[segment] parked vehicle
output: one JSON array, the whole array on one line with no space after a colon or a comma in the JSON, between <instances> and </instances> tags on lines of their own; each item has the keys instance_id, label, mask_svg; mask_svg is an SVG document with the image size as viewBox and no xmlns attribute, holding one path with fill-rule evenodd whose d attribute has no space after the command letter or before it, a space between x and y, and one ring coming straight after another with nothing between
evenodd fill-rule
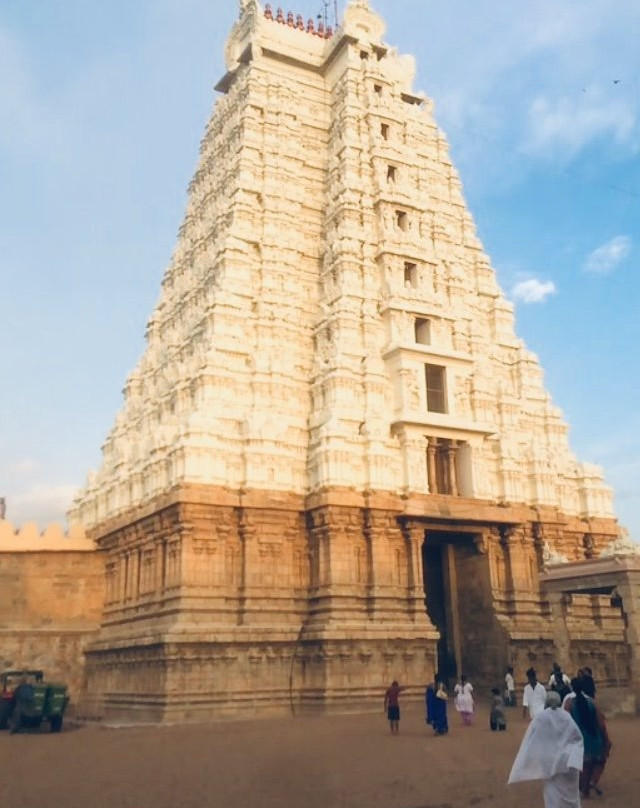
<instances>
[{"instance_id":1,"label":"parked vehicle","mask_svg":"<svg viewBox=\"0 0 640 808\"><path fill-rule=\"evenodd\" d=\"M43 670L10 670L0 673L0 729L6 729L9 725L13 733L25 728L39 728L43 722L48 722L52 732L59 732L63 725L63 718L69 699L66 685L45 681ZM16 690L23 685L25 689L22 693L19 709L16 709Z\"/></svg>"}]
</instances>

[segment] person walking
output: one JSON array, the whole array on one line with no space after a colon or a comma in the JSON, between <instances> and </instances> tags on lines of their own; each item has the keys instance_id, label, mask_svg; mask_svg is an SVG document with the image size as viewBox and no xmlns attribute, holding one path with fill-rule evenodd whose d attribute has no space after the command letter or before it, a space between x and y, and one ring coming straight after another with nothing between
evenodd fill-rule
<instances>
[{"instance_id":1,"label":"person walking","mask_svg":"<svg viewBox=\"0 0 640 808\"><path fill-rule=\"evenodd\" d=\"M583 691L585 695L594 699L596 696L596 688L591 667L585 666L578 671L578 677L583 681Z\"/></svg>"},{"instance_id":2,"label":"person walking","mask_svg":"<svg viewBox=\"0 0 640 808\"><path fill-rule=\"evenodd\" d=\"M455 699L455 705L456 709L460 714L464 725L467 726L471 725L474 711L473 687L467 679L465 675L461 675L459 683L454 687Z\"/></svg>"},{"instance_id":3,"label":"person walking","mask_svg":"<svg viewBox=\"0 0 640 808\"><path fill-rule=\"evenodd\" d=\"M536 715L544 710L545 706L546 690L544 686L537 681L537 675L535 669L529 668L526 673L528 682L523 691L523 718L533 719Z\"/></svg>"},{"instance_id":4,"label":"person walking","mask_svg":"<svg viewBox=\"0 0 640 808\"><path fill-rule=\"evenodd\" d=\"M598 784L605 768L612 747L603 713L597 706L594 700L585 694L584 682L577 676L571 683L575 698L569 701L566 708L580 730L584 744L584 760L583 767L580 777L580 790L584 798L588 798L592 789L599 795L603 794Z\"/></svg>"},{"instance_id":5,"label":"person walking","mask_svg":"<svg viewBox=\"0 0 640 808\"><path fill-rule=\"evenodd\" d=\"M553 662L553 669L549 680L548 687L549 690L555 690L559 694L562 701L571 690L570 683L570 678L563 672L561 667L558 662Z\"/></svg>"},{"instance_id":6,"label":"person walking","mask_svg":"<svg viewBox=\"0 0 640 808\"><path fill-rule=\"evenodd\" d=\"M391 734L398 734L399 730L400 712L399 699L399 695L404 688L400 687L398 681L394 680L385 693L384 702L384 710L389 721Z\"/></svg>"},{"instance_id":7,"label":"person walking","mask_svg":"<svg viewBox=\"0 0 640 808\"><path fill-rule=\"evenodd\" d=\"M491 692L492 694L492 708L490 714L490 729L493 731L502 731L506 730L507 725L504 700L498 688L493 688Z\"/></svg>"},{"instance_id":8,"label":"person walking","mask_svg":"<svg viewBox=\"0 0 640 808\"><path fill-rule=\"evenodd\" d=\"M433 719L432 724L434 731L434 735L438 736L446 734L448 730L447 708L448 702L448 695L444 687L443 682L439 681L436 686L435 699L433 705Z\"/></svg>"},{"instance_id":9,"label":"person walking","mask_svg":"<svg viewBox=\"0 0 640 808\"><path fill-rule=\"evenodd\" d=\"M545 808L581 808L579 781L584 751L583 738L578 728L566 711L560 708L561 702L559 694L553 690L545 695L545 708L536 713L528 727L512 767L508 780L509 784L521 781L536 780L544 780L543 796Z\"/></svg>"},{"instance_id":10,"label":"person walking","mask_svg":"<svg viewBox=\"0 0 640 808\"><path fill-rule=\"evenodd\" d=\"M35 693L33 685L28 680L27 676L23 675L20 679L19 683L13 693L14 705L11 717L10 734L15 734L21 730L24 718L29 715L29 709L32 703Z\"/></svg>"},{"instance_id":11,"label":"person walking","mask_svg":"<svg viewBox=\"0 0 640 808\"><path fill-rule=\"evenodd\" d=\"M437 682L433 682L428 684L426 688L425 695L426 721L427 725L433 726L435 708L436 694Z\"/></svg>"},{"instance_id":12,"label":"person walking","mask_svg":"<svg viewBox=\"0 0 640 808\"><path fill-rule=\"evenodd\" d=\"M505 705L511 707L516 707L516 697L514 675L513 677L514 669L510 665L506 670L506 673L504 678L505 682Z\"/></svg>"}]
</instances>

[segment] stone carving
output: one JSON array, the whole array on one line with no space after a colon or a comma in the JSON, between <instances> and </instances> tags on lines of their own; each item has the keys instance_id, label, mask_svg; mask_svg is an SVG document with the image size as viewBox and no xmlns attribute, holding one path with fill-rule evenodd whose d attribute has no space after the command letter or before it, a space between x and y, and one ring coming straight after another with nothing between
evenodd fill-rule
<instances>
[{"instance_id":1,"label":"stone carving","mask_svg":"<svg viewBox=\"0 0 640 808\"><path fill-rule=\"evenodd\" d=\"M543 551L542 555L544 568L545 568L551 565L566 563L568 562L568 558L555 550L550 546L549 542L545 541L543 544Z\"/></svg>"},{"instance_id":2,"label":"stone carving","mask_svg":"<svg viewBox=\"0 0 640 808\"><path fill-rule=\"evenodd\" d=\"M600 553L600 557L603 558L614 556L640 556L640 544L634 541L630 538L628 530L620 526L618 537Z\"/></svg>"}]
</instances>

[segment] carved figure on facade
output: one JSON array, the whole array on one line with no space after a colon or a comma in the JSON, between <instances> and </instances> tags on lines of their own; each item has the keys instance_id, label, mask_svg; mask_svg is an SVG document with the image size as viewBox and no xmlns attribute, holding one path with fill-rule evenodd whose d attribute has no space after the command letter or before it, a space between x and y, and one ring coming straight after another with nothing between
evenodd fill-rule
<instances>
[{"instance_id":1,"label":"carved figure on facade","mask_svg":"<svg viewBox=\"0 0 640 808\"><path fill-rule=\"evenodd\" d=\"M617 538L606 547L600 554L601 559L613 556L636 556L640 555L640 544L631 540L628 530L623 527L619 527L619 532Z\"/></svg>"},{"instance_id":2,"label":"carved figure on facade","mask_svg":"<svg viewBox=\"0 0 640 808\"><path fill-rule=\"evenodd\" d=\"M568 562L568 558L551 547L548 541L543 542L543 567L546 568L549 566Z\"/></svg>"}]
</instances>

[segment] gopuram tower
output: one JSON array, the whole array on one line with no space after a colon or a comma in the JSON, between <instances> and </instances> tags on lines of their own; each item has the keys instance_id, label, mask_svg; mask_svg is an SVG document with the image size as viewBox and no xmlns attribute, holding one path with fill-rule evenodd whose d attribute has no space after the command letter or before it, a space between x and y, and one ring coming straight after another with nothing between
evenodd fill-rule
<instances>
[{"instance_id":1,"label":"gopuram tower","mask_svg":"<svg viewBox=\"0 0 640 808\"><path fill-rule=\"evenodd\" d=\"M577 462L569 447L566 424L544 387L540 364L514 332L513 306L504 298L476 232L444 137L433 120L430 100L413 90L414 60L383 43L384 23L365 0L351 0L338 31L244 0L226 46L227 74L218 82L219 97L204 136L183 224L147 333L147 349L125 384L124 405L103 447L103 465L82 491L70 517L86 526L106 556L107 594L100 636L87 652L87 693L107 715L172 720L272 710L350 708L379 702L381 690L393 678L421 690L437 669L449 676L462 670L479 682L493 682L505 664L549 666L559 642L537 577L547 557L578 559L595 555L619 535L608 490L598 468ZM597 635L581 632L584 654L618 641L601 616ZM589 602L574 620L591 627Z\"/></svg>"}]
</instances>

